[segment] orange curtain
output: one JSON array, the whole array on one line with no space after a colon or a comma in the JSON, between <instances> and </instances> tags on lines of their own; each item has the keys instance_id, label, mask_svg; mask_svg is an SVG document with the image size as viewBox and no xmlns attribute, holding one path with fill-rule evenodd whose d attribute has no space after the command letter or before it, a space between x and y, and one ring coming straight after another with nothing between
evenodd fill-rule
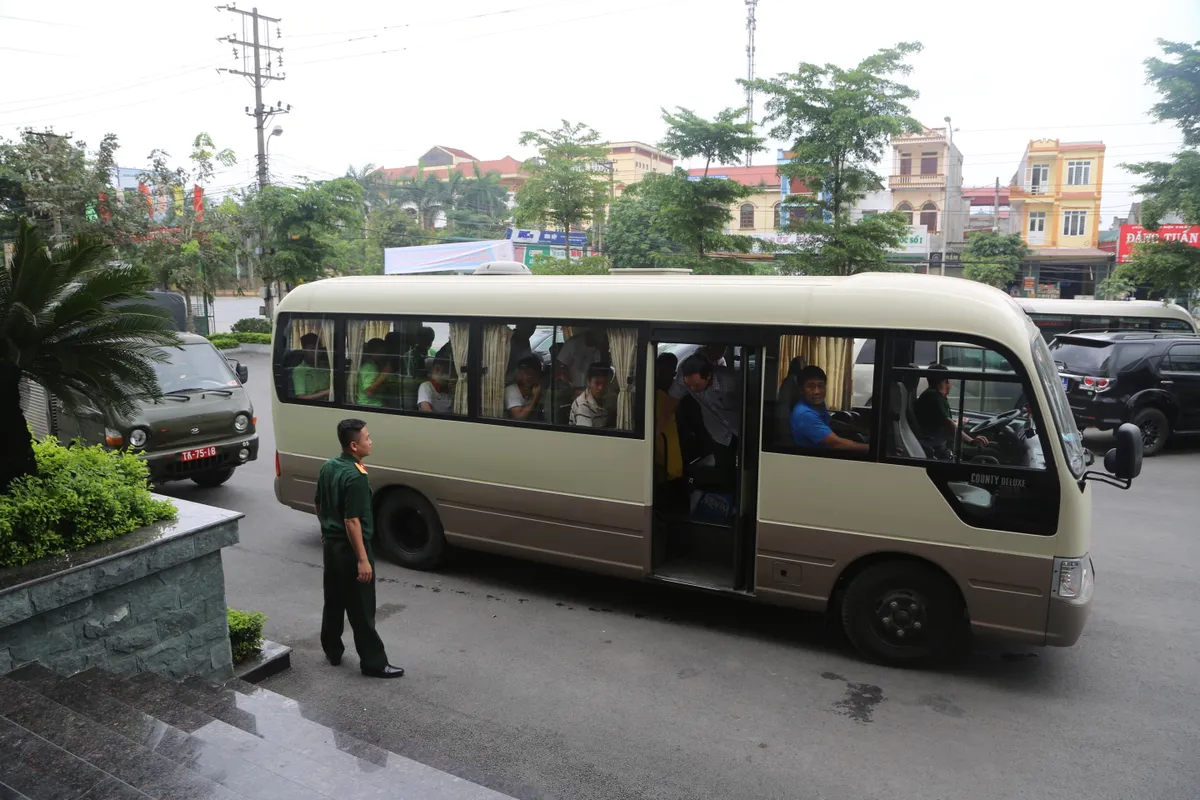
<instances>
[{"instance_id":1,"label":"orange curtain","mask_svg":"<svg viewBox=\"0 0 1200 800\"><path fill-rule=\"evenodd\" d=\"M827 388L826 405L831 410L849 410L853 406L852 361L854 340L850 338L785 335L781 337L779 349L777 387L786 379L788 366L794 357L802 357L806 364L821 367L827 374Z\"/></svg>"}]
</instances>

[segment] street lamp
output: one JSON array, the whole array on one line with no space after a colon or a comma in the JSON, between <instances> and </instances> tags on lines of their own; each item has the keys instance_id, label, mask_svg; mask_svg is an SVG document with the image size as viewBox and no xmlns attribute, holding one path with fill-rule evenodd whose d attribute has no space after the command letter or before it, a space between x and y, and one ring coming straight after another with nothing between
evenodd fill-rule
<instances>
[{"instance_id":1,"label":"street lamp","mask_svg":"<svg viewBox=\"0 0 1200 800\"><path fill-rule=\"evenodd\" d=\"M269 151L271 140L275 137L282 136L284 132L283 126L276 124L266 139L264 161L269 157Z\"/></svg>"},{"instance_id":2,"label":"street lamp","mask_svg":"<svg viewBox=\"0 0 1200 800\"><path fill-rule=\"evenodd\" d=\"M948 233L947 216L949 208L950 166L952 157L953 141L953 130L950 117L945 115L944 120L946 125L948 140L945 169L945 182L941 223L941 256L939 273L944 277L946 268L947 242Z\"/></svg>"}]
</instances>

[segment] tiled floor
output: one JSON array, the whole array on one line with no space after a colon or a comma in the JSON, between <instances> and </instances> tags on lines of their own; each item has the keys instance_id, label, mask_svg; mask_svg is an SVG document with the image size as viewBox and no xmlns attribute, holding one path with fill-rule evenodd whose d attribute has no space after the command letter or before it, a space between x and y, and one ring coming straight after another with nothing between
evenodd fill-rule
<instances>
[{"instance_id":1,"label":"tiled floor","mask_svg":"<svg viewBox=\"0 0 1200 800\"><path fill-rule=\"evenodd\" d=\"M125 679L92 669L64 678L38 665L27 665L0 678L0 800L128 800L150 798L169 800L340 800L407 798L426 800L505 800L503 795L343 734L288 698L237 680L223 687L178 683L147 672Z\"/></svg>"}]
</instances>

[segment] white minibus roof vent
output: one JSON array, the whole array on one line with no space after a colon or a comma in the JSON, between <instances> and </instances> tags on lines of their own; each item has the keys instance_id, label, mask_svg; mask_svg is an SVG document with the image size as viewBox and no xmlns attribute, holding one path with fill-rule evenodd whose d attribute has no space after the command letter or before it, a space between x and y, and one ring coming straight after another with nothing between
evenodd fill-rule
<instances>
[{"instance_id":1,"label":"white minibus roof vent","mask_svg":"<svg viewBox=\"0 0 1200 800\"><path fill-rule=\"evenodd\" d=\"M614 268L609 271L609 275L618 275L629 276L633 275L642 276L686 276L694 273L690 268L666 268L644 267L635 267L633 268Z\"/></svg>"},{"instance_id":2,"label":"white minibus roof vent","mask_svg":"<svg viewBox=\"0 0 1200 800\"><path fill-rule=\"evenodd\" d=\"M471 274L476 275L527 275L532 274L531 270L522 263L514 261L490 261L482 264L474 270Z\"/></svg>"}]
</instances>

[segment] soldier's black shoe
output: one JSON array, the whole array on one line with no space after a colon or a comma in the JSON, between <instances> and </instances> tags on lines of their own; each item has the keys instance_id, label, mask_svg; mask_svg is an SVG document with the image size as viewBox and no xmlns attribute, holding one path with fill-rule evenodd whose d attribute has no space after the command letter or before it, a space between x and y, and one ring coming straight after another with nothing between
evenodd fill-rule
<instances>
[{"instance_id":1,"label":"soldier's black shoe","mask_svg":"<svg viewBox=\"0 0 1200 800\"><path fill-rule=\"evenodd\" d=\"M391 665L387 665L379 670L363 670L362 674L367 677L382 678L389 679L402 677L405 673L403 668L397 667Z\"/></svg>"},{"instance_id":2,"label":"soldier's black shoe","mask_svg":"<svg viewBox=\"0 0 1200 800\"><path fill-rule=\"evenodd\" d=\"M326 654L326 658L330 665L335 666L335 667L340 665L342 661L342 656L340 655L335 656Z\"/></svg>"}]
</instances>

